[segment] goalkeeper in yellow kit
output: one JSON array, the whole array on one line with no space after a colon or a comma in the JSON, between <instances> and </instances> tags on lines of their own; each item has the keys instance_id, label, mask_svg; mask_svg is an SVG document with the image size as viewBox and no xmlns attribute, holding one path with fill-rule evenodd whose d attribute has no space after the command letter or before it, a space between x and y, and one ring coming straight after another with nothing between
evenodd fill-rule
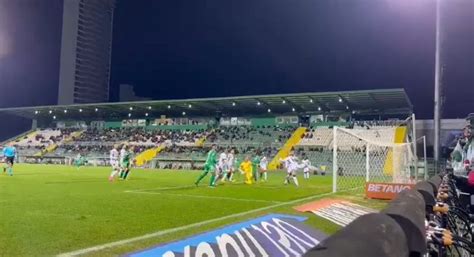
<instances>
[{"instance_id":1,"label":"goalkeeper in yellow kit","mask_svg":"<svg viewBox=\"0 0 474 257\"><path fill-rule=\"evenodd\" d=\"M244 161L240 164L239 171L244 174L245 178L244 183L247 184L252 184L253 182L252 180L253 176L252 174L253 170L252 163L249 156L246 156Z\"/></svg>"}]
</instances>

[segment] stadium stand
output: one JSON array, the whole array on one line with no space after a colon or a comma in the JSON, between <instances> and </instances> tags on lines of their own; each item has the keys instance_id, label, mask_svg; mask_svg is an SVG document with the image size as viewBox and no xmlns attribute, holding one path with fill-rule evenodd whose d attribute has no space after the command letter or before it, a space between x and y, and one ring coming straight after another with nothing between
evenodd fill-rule
<instances>
[{"instance_id":1,"label":"stadium stand","mask_svg":"<svg viewBox=\"0 0 474 257\"><path fill-rule=\"evenodd\" d=\"M200 129L195 131L189 130L162 130L158 129L148 130L141 128L95 129L86 130L77 138L69 142L60 142L54 151L45 155L47 157L58 157L75 158L79 154L89 159L97 159L106 160L110 151L114 145L121 145L126 144L134 147L134 151L137 156L147 150L159 146L163 146L152 167L181 169L179 168L191 168L190 161L203 162L206 154L212 144L217 144L220 151L232 147L236 152L237 158L242 158L247 154L256 152L269 156L274 156L281 145L291 133L291 128L265 127L237 126L235 127L225 127L211 128L204 130ZM101 161L100 164L106 164L106 161ZM202 140L206 144L201 144Z\"/></svg>"},{"instance_id":2,"label":"stadium stand","mask_svg":"<svg viewBox=\"0 0 474 257\"><path fill-rule=\"evenodd\" d=\"M154 145L163 143L167 144L186 145L194 145L196 141L205 136L208 131L202 130L197 131L187 130L163 130L157 129L153 130L149 130L141 128L128 128L106 129L99 129L96 128L87 130L78 138L74 141L85 142L110 142L114 143L123 142L127 142L132 145Z\"/></svg>"},{"instance_id":3,"label":"stadium stand","mask_svg":"<svg viewBox=\"0 0 474 257\"><path fill-rule=\"evenodd\" d=\"M178 146L194 146L202 138L207 136L211 130L199 130L195 131L189 130L161 130L159 129L147 130L143 128L127 128L101 129L93 128L85 131L78 137L67 143L59 143L56 151L49 153L48 156L65 156L72 157L78 154L92 158L107 158L109 152L114 145L121 145L126 144L134 147L135 154L138 154L146 150L162 144L169 146L173 145Z\"/></svg>"},{"instance_id":4,"label":"stadium stand","mask_svg":"<svg viewBox=\"0 0 474 257\"><path fill-rule=\"evenodd\" d=\"M13 142L14 146L26 156L34 155L40 153L49 147L61 143L73 133L78 130L73 128L61 129L48 128L49 129L45 129L39 130L24 136L23 138L18 138Z\"/></svg>"},{"instance_id":5,"label":"stadium stand","mask_svg":"<svg viewBox=\"0 0 474 257\"><path fill-rule=\"evenodd\" d=\"M69 163L80 154L90 160L98 160L95 164L105 164L110 150L114 145L127 144L133 146L139 164L146 164L146 167L161 167L164 162L187 163L193 161L199 164L205 157L205 153L212 144L217 144L221 149L232 147L236 150L237 158L257 152L268 156L272 161L270 166L274 166L292 150L312 156L312 161L318 163L330 163L332 127L337 126L352 128L355 133L360 133L362 137L375 141L388 141L393 136L395 123L391 121L374 121L354 122L351 113L364 116L379 115L378 109L383 102L387 115L398 117L407 117L411 112L411 104L403 89L381 90L253 96L206 99L193 99L83 105L37 107L0 110L0 112L21 116L33 120L33 123L45 129L37 129L16 141L21 161ZM346 143L347 147L354 148L354 144Z\"/></svg>"},{"instance_id":6,"label":"stadium stand","mask_svg":"<svg viewBox=\"0 0 474 257\"><path fill-rule=\"evenodd\" d=\"M35 162L44 161L50 158L52 162L69 163L80 155L86 158L94 165L106 165L109 153L113 146L127 144L134 147L134 153L138 156L146 151L162 146L160 150L145 161L140 162L140 166L145 164L149 167L176 169L200 169L211 144L217 144L219 151L232 147L235 151L237 160L241 160L247 155L259 154L278 161L282 157L278 153L297 129L296 126L263 125L259 126L245 125L230 126L226 125L194 129L187 127L181 130L176 127L172 129L165 129L166 125L160 125L160 128L130 127L102 128L89 128L85 130L73 129L42 129L20 139L16 143L22 156L29 157L26 161ZM324 173L330 170L332 162L332 141L333 133L332 129L326 127L327 124L317 124L304 130L298 143L289 149L295 149L298 156L307 156L315 167ZM365 126L355 126L350 130L359 136L375 142L393 142L396 127L385 124L373 124L369 129ZM348 142L340 141L340 149L353 150L355 154L364 155L364 144L354 146L354 142ZM41 159L32 157L54 143L57 147L53 151L44 154ZM82 133L68 141L64 140L72 133L80 130Z\"/></svg>"},{"instance_id":7,"label":"stadium stand","mask_svg":"<svg viewBox=\"0 0 474 257\"><path fill-rule=\"evenodd\" d=\"M354 134L368 140L372 142L392 142L395 135L396 129L399 126L403 124L403 121L357 121L343 127L350 129L352 129ZM322 126L316 125L306 131L302 139L300 145L321 146L328 146L331 144L333 136L333 129ZM338 143L342 146L346 146L348 143L343 141Z\"/></svg>"},{"instance_id":8,"label":"stadium stand","mask_svg":"<svg viewBox=\"0 0 474 257\"><path fill-rule=\"evenodd\" d=\"M109 128L89 128L84 130L75 128L65 129L59 129L49 128L36 130L21 138L16 139L15 144L24 162L69 163L79 156L86 157L93 165L108 165L107 161L110 150L115 146L120 146L126 144L132 146L136 157L146 151L161 146L158 156L153 155L154 162L150 163L147 167L155 167L179 169L201 167L206 155L212 144L217 144L219 151L232 147L236 153L236 159L243 159L245 155L257 153L271 157L275 156L279 149L292 133L295 127L263 126L252 126L248 125L208 127L204 129L185 126L181 130L173 124L172 130L165 127L169 125L162 125L158 128L129 127ZM51 145L55 147L50 151L46 151ZM191 161L198 164L190 165Z\"/></svg>"},{"instance_id":9,"label":"stadium stand","mask_svg":"<svg viewBox=\"0 0 474 257\"><path fill-rule=\"evenodd\" d=\"M347 127L352 134L365 140L355 140L351 137L341 137L338 143L338 147L339 151L343 151L350 152L354 163L361 163L354 160L365 158L366 146L367 141L376 143L389 144L394 143L400 122L393 122L391 127L387 122L379 123L364 121L360 121L355 125L348 125ZM334 132L332 128L313 126L313 128L308 128L301 141L295 148L298 155L305 155L310 159L311 163L323 171L327 170L332 163L333 153L333 142ZM365 170L365 166L362 166L358 169ZM380 162L373 164L380 165L384 164Z\"/></svg>"},{"instance_id":10,"label":"stadium stand","mask_svg":"<svg viewBox=\"0 0 474 257\"><path fill-rule=\"evenodd\" d=\"M221 126L216 130L212 136L207 139L209 142L214 143L220 145L267 145L281 145L286 142L295 128L293 127L265 126L260 127L246 126Z\"/></svg>"}]
</instances>

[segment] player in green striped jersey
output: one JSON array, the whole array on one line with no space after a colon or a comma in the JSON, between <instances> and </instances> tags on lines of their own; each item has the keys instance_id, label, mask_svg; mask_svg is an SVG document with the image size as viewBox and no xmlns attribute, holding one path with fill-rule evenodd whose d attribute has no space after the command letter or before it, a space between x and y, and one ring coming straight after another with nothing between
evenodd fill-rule
<instances>
[{"instance_id":1,"label":"player in green striped jersey","mask_svg":"<svg viewBox=\"0 0 474 257\"><path fill-rule=\"evenodd\" d=\"M120 179L126 180L129 174L131 165L133 147L129 150L127 145L124 145L120 153L121 168Z\"/></svg>"},{"instance_id":2,"label":"player in green striped jersey","mask_svg":"<svg viewBox=\"0 0 474 257\"><path fill-rule=\"evenodd\" d=\"M197 186L203 178L211 171L211 175L210 182L209 186L214 186L213 181L214 183L215 177L215 170L217 162L217 153L216 151L217 147L214 143L211 150L207 153L207 156L206 161L204 165L203 171L195 183L196 187Z\"/></svg>"}]
</instances>

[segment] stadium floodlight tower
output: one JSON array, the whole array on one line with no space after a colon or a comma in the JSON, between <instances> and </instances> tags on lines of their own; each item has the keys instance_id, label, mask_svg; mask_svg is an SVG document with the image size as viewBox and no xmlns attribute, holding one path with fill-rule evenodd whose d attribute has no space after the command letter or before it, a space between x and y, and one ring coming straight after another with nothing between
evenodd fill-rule
<instances>
[{"instance_id":1,"label":"stadium floodlight tower","mask_svg":"<svg viewBox=\"0 0 474 257\"><path fill-rule=\"evenodd\" d=\"M438 172L440 153L440 132L442 109L442 101L441 103L442 95L442 76L441 53L442 42L441 39L441 27L440 29L441 21L441 0L436 0L436 37L435 41L436 46L435 55L435 68L434 101L434 152L433 152L435 164L435 172Z\"/></svg>"}]
</instances>

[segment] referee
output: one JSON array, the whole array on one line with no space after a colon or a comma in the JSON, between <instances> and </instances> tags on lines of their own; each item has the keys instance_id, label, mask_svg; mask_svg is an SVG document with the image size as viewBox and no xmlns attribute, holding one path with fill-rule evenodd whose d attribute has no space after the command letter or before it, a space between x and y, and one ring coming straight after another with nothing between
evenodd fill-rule
<instances>
[{"instance_id":1,"label":"referee","mask_svg":"<svg viewBox=\"0 0 474 257\"><path fill-rule=\"evenodd\" d=\"M7 145L9 146L4 147L3 152L5 160L7 167L4 167L4 172L8 172L6 173L10 176L13 176L13 166L16 155L16 148L12 145L14 144Z\"/></svg>"}]
</instances>

